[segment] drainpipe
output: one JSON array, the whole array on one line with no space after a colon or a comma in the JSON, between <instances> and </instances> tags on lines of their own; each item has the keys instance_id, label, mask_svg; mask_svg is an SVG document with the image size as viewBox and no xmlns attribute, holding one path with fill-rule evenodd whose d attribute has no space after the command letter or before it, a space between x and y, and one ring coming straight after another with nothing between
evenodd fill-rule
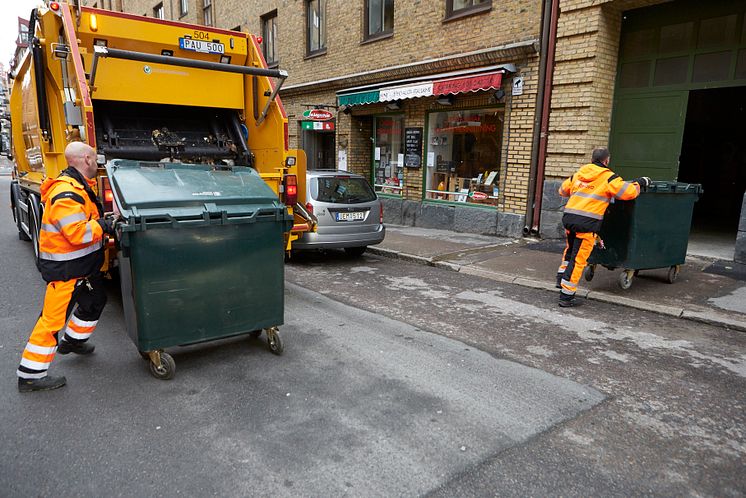
<instances>
[{"instance_id":1,"label":"drainpipe","mask_svg":"<svg viewBox=\"0 0 746 498\"><path fill-rule=\"evenodd\" d=\"M559 0L545 0L542 13L542 33L539 78L539 86L537 96L538 119L535 118L532 147L532 155L529 179L529 192L526 210L526 224L523 230L523 236L538 236L540 219L546 156L547 152L549 118L556 47L557 23L559 12Z\"/></svg>"}]
</instances>

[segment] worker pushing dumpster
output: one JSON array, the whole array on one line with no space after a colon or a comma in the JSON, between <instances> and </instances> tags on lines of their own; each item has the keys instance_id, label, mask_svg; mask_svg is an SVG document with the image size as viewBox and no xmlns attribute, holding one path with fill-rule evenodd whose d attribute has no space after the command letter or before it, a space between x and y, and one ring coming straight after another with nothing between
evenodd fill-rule
<instances>
[{"instance_id":1,"label":"worker pushing dumpster","mask_svg":"<svg viewBox=\"0 0 746 498\"><path fill-rule=\"evenodd\" d=\"M175 371L175 362L164 348L198 343L243 334L257 337L265 330L270 351L280 355L284 348L278 329L284 317L284 236L292 228L293 220L274 192L252 168L114 160L106 165L116 206L122 218L117 227L119 267L126 329L141 355L150 362L150 372L159 379L171 379Z\"/></svg>"},{"instance_id":2,"label":"worker pushing dumpster","mask_svg":"<svg viewBox=\"0 0 746 498\"><path fill-rule=\"evenodd\" d=\"M616 282L624 290L631 288L633 278L642 270L668 268L667 281L672 284L677 278L681 266L685 261L694 204L702 193L702 185L662 181L653 181L635 200L615 202L607 209L599 235L604 245L597 244L589 257L585 277L588 282L593 279L597 264L612 270L623 268Z\"/></svg>"}]
</instances>

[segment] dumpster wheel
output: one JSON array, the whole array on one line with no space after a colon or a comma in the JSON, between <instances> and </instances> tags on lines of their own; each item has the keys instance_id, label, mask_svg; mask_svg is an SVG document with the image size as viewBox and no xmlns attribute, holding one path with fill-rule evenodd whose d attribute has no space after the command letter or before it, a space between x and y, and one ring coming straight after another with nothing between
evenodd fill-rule
<instances>
[{"instance_id":1,"label":"dumpster wheel","mask_svg":"<svg viewBox=\"0 0 746 498\"><path fill-rule=\"evenodd\" d=\"M669 268L667 276L667 282L671 284L673 284L676 280L680 271L680 265L674 265Z\"/></svg>"},{"instance_id":2,"label":"dumpster wheel","mask_svg":"<svg viewBox=\"0 0 746 498\"><path fill-rule=\"evenodd\" d=\"M149 366L151 375L161 380L169 380L174 377L176 368L174 360L171 355L159 350L151 351L147 353L150 360Z\"/></svg>"},{"instance_id":3,"label":"dumpster wheel","mask_svg":"<svg viewBox=\"0 0 746 498\"><path fill-rule=\"evenodd\" d=\"M277 327L271 327L266 330L268 347L273 354L280 355L284 352L284 346Z\"/></svg>"},{"instance_id":4,"label":"dumpster wheel","mask_svg":"<svg viewBox=\"0 0 746 498\"><path fill-rule=\"evenodd\" d=\"M623 270L619 275L617 282L621 289L626 290L630 288L632 284L632 280L634 276L635 272L634 270Z\"/></svg>"},{"instance_id":5,"label":"dumpster wheel","mask_svg":"<svg viewBox=\"0 0 746 498\"><path fill-rule=\"evenodd\" d=\"M596 264L592 264L587 267L585 274L585 280L589 282L593 280L595 273Z\"/></svg>"}]
</instances>

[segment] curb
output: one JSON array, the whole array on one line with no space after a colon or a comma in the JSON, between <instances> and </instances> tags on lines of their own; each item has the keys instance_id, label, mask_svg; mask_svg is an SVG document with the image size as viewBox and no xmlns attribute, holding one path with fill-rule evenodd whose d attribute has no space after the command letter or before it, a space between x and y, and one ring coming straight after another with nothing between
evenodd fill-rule
<instances>
[{"instance_id":1,"label":"curb","mask_svg":"<svg viewBox=\"0 0 746 498\"><path fill-rule=\"evenodd\" d=\"M677 307L652 303L597 291L579 290L577 296L589 299L607 303L625 306L666 316L698 322L746 332L746 322L734 319L712 311L703 312ZM368 247L368 252L372 254L447 270L485 278L495 281L514 284L536 289L556 292L555 284L534 280L509 274L491 271L471 266L464 266L433 258L414 255L384 248Z\"/></svg>"}]
</instances>

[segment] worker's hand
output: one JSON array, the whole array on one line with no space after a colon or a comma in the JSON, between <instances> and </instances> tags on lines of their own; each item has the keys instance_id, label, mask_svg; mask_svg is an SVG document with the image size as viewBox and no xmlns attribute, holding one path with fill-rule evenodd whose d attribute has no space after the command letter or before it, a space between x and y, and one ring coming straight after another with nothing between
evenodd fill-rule
<instances>
[{"instance_id":1,"label":"worker's hand","mask_svg":"<svg viewBox=\"0 0 746 498\"><path fill-rule=\"evenodd\" d=\"M638 184L639 184L641 188L647 189L653 181L648 177L641 177L635 180Z\"/></svg>"},{"instance_id":2,"label":"worker's hand","mask_svg":"<svg viewBox=\"0 0 746 498\"><path fill-rule=\"evenodd\" d=\"M101 227L103 232L109 235L114 235L115 231L115 217L111 216L106 216L108 217L98 219L97 221Z\"/></svg>"}]
</instances>

